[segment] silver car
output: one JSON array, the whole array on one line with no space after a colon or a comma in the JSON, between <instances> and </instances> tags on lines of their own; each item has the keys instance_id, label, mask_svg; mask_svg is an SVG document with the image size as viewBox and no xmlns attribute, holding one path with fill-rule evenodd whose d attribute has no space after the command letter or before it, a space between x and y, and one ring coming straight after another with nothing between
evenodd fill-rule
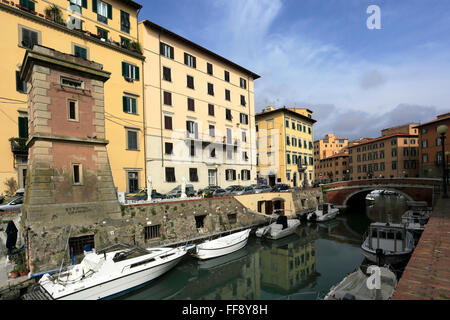
<instances>
[{"instance_id":1,"label":"silver car","mask_svg":"<svg viewBox=\"0 0 450 320\"><path fill-rule=\"evenodd\" d=\"M0 205L0 212L13 211L20 211L21 207L23 203L23 197L20 197L16 198L3 205Z\"/></svg>"},{"instance_id":2,"label":"silver car","mask_svg":"<svg viewBox=\"0 0 450 320\"><path fill-rule=\"evenodd\" d=\"M242 189L238 190L236 190L231 194L236 195L240 195L251 194L255 193L254 188L252 186L248 186L246 187L242 187Z\"/></svg>"},{"instance_id":3,"label":"silver car","mask_svg":"<svg viewBox=\"0 0 450 320\"><path fill-rule=\"evenodd\" d=\"M254 190L256 194L263 193L271 192L272 191L272 187L271 187L267 185L259 185L255 187Z\"/></svg>"}]
</instances>

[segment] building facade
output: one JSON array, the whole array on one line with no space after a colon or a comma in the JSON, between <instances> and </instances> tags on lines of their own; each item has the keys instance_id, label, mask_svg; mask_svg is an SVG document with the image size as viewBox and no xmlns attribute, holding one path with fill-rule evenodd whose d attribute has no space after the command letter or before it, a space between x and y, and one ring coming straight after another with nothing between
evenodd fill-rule
<instances>
[{"instance_id":1,"label":"building facade","mask_svg":"<svg viewBox=\"0 0 450 320\"><path fill-rule=\"evenodd\" d=\"M14 180L18 187L24 187L25 183L28 158L27 147L29 116L27 110L27 94L30 85L20 80L18 76L23 57L27 49L32 49L33 45L37 44L89 60L100 62L106 70L111 71L111 80L106 83L104 89L104 106L106 112L93 122L105 121L104 132L98 132L94 138L109 140L107 148L110 158L114 183L118 191L127 192L137 190L145 179L143 120L143 83L141 74L144 58L139 49L138 40L138 11L142 6L129 0L94 1L78 0L68 1L64 0L44 1L0 1L0 19L4 36L1 46L3 54L0 70L4 77L0 90L0 119L4 124L0 129L0 149L3 155L0 161L0 193L5 192L5 180ZM75 101L79 98L74 94Z\"/></svg>"},{"instance_id":2,"label":"building facade","mask_svg":"<svg viewBox=\"0 0 450 320\"><path fill-rule=\"evenodd\" d=\"M255 183L256 175L255 119L254 104L254 80L259 79L258 75L164 28L149 21L143 21L139 23L141 41L146 59L144 75L146 113L145 117L146 151L146 160L148 175L151 179L153 189L165 193L181 185L183 181L194 186L195 191L212 184L225 188L231 185L249 185Z\"/></svg>"},{"instance_id":3,"label":"building facade","mask_svg":"<svg viewBox=\"0 0 450 320\"><path fill-rule=\"evenodd\" d=\"M324 169L330 167L331 161L321 163L321 161L338 154L348 151L348 138L336 138L334 134L326 134L324 139L316 140L314 143L314 152L315 174L315 181L322 181L327 180L330 172L334 175L336 170ZM341 171L339 167L337 170ZM349 169L347 167L345 170Z\"/></svg>"},{"instance_id":4,"label":"building facade","mask_svg":"<svg viewBox=\"0 0 450 320\"><path fill-rule=\"evenodd\" d=\"M446 160L448 164L447 156L442 154L442 144L440 136L437 131L437 128L442 125L445 125L450 128L450 112L442 115L437 116L437 119L417 126L419 133L419 139L420 143L419 150L420 172L420 176L425 177L436 177L440 178L443 176L442 169L442 161ZM450 134L447 133L445 141L445 150L446 152L450 151Z\"/></svg>"},{"instance_id":5,"label":"building facade","mask_svg":"<svg viewBox=\"0 0 450 320\"><path fill-rule=\"evenodd\" d=\"M313 137L313 126L316 121L312 117L312 111L304 108L289 108L285 107L276 109L272 107L267 107L260 113L256 115L258 158L258 177L264 179L268 185L281 184L287 184L294 187L310 186L314 178Z\"/></svg>"},{"instance_id":6,"label":"building facade","mask_svg":"<svg viewBox=\"0 0 450 320\"><path fill-rule=\"evenodd\" d=\"M316 178L315 181L320 183L350 180L349 161L349 156L348 152L340 152L322 159L315 161L315 174Z\"/></svg>"},{"instance_id":7,"label":"building facade","mask_svg":"<svg viewBox=\"0 0 450 320\"><path fill-rule=\"evenodd\" d=\"M406 124L408 125L399 126L382 130L382 136L377 138L365 138L358 141L352 141L349 145L349 174L350 180L357 180L374 178L413 177L418 176L419 170L419 153L418 130L414 127L418 124Z\"/></svg>"}]
</instances>

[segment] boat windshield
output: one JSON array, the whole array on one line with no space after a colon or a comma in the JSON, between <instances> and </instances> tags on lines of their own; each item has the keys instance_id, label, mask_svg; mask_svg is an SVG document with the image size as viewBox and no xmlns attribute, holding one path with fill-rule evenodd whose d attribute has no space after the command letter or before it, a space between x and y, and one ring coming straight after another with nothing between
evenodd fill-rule
<instances>
[{"instance_id":1,"label":"boat windshield","mask_svg":"<svg viewBox=\"0 0 450 320\"><path fill-rule=\"evenodd\" d=\"M146 250L141 248L136 247L127 250L116 253L113 258L113 261L117 263L118 262L122 261L139 257L144 255L148 255L150 253Z\"/></svg>"}]
</instances>

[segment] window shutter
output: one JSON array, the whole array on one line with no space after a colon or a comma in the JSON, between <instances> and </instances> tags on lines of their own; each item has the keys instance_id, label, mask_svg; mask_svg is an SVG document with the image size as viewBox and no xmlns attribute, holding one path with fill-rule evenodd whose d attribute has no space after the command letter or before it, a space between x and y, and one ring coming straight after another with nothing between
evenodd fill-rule
<instances>
[{"instance_id":1,"label":"window shutter","mask_svg":"<svg viewBox=\"0 0 450 320\"><path fill-rule=\"evenodd\" d=\"M187 53L184 53L184 61L185 65L188 65L188 57Z\"/></svg>"},{"instance_id":2,"label":"window shutter","mask_svg":"<svg viewBox=\"0 0 450 320\"><path fill-rule=\"evenodd\" d=\"M108 4L107 5L107 11L108 19L112 19L112 5Z\"/></svg>"},{"instance_id":3,"label":"window shutter","mask_svg":"<svg viewBox=\"0 0 450 320\"><path fill-rule=\"evenodd\" d=\"M28 138L28 118L24 117L20 117L18 118L19 132L19 138Z\"/></svg>"},{"instance_id":4,"label":"window shutter","mask_svg":"<svg viewBox=\"0 0 450 320\"><path fill-rule=\"evenodd\" d=\"M128 106L127 102L128 98L124 96L123 97L123 112L128 112Z\"/></svg>"},{"instance_id":5,"label":"window shutter","mask_svg":"<svg viewBox=\"0 0 450 320\"><path fill-rule=\"evenodd\" d=\"M83 8L87 8L87 0L82 0L82 6Z\"/></svg>"},{"instance_id":6,"label":"window shutter","mask_svg":"<svg viewBox=\"0 0 450 320\"><path fill-rule=\"evenodd\" d=\"M164 55L164 45L161 41L160 43L160 54L163 55Z\"/></svg>"},{"instance_id":7,"label":"window shutter","mask_svg":"<svg viewBox=\"0 0 450 320\"><path fill-rule=\"evenodd\" d=\"M139 76L139 67L135 66L134 69L135 67L135 80L138 81L139 81L140 77Z\"/></svg>"},{"instance_id":8,"label":"window shutter","mask_svg":"<svg viewBox=\"0 0 450 320\"><path fill-rule=\"evenodd\" d=\"M122 62L122 75L125 77L129 77L128 66L128 64L124 62Z\"/></svg>"},{"instance_id":9,"label":"window shutter","mask_svg":"<svg viewBox=\"0 0 450 320\"><path fill-rule=\"evenodd\" d=\"M193 68L196 68L196 57L193 57Z\"/></svg>"},{"instance_id":10,"label":"window shutter","mask_svg":"<svg viewBox=\"0 0 450 320\"><path fill-rule=\"evenodd\" d=\"M97 13L97 1L99 0L92 0L92 9L94 13Z\"/></svg>"},{"instance_id":11,"label":"window shutter","mask_svg":"<svg viewBox=\"0 0 450 320\"><path fill-rule=\"evenodd\" d=\"M136 99L132 98L131 101L132 105L132 109L131 111L133 114L137 114L137 103Z\"/></svg>"},{"instance_id":12,"label":"window shutter","mask_svg":"<svg viewBox=\"0 0 450 320\"><path fill-rule=\"evenodd\" d=\"M170 47L170 58L173 59L174 59L174 48L172 47Z\"/></svg>"}]
</instances>

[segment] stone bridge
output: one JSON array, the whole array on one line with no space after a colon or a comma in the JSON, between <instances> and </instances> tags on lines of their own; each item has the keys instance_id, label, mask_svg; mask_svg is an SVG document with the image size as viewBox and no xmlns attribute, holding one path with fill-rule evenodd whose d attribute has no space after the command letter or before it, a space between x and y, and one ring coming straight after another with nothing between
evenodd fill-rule
<instances>
[{"instance_id":1,"label":"stone bridge","mask_svg":"<svg viewBox=\"0 0 450 320\"><path fill-rule=\"evenodd\" d=\"M323 186L324 197L327 202L332 204L339 208L346 208L350 201L365 199L366 195L375 190L379 189L393 191L406 197L408 201L426 201L431 208L440 193L442 183L441 179L418 178L393 178L391 179L373 179L353 181L344 181L327 184Z\"/></svg>"}]
</instances>

